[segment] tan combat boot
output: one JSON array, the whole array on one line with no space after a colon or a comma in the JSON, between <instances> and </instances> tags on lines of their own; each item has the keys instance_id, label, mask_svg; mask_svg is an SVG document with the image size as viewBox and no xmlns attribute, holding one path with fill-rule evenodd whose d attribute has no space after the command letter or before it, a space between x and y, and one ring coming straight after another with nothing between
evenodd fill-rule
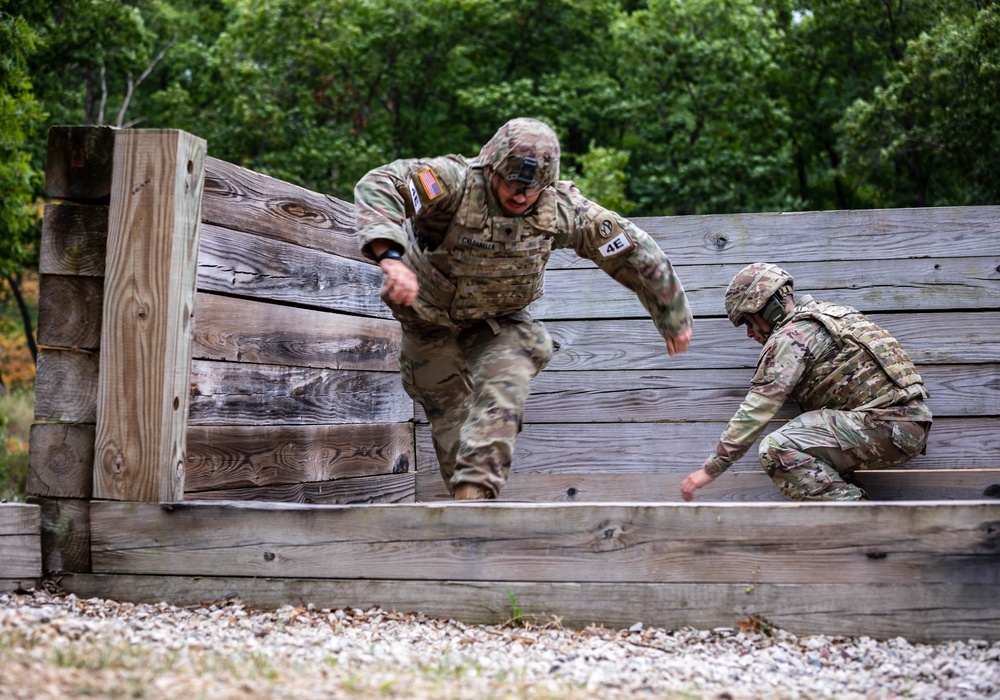
<instances>
[{"instance_id":1,"label":"tan combat boot","mask_svg":"<svg viewBox=\"0 0 1000 700\"><path fill-rule=\"evenodd\" d=\"M490 492L485 488L476 484L468 483L462 483L457 486L453 496L454 500L484 500L490 498Z\"/></svg>"}]
</instances>

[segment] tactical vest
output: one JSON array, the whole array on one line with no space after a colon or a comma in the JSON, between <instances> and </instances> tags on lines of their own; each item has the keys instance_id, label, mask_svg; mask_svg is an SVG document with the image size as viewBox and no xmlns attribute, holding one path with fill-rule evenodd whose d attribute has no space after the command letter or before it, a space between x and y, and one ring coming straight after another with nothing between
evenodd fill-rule
<instances>
[{"instance_id":1,"label":"tactical vest","mask_svg":"<svg viewBox=\"0 0 1000 700\"><path fill-rule=\"evenodd\" d=\"M441 244L435 250L422 250L411 222L407 222L409 245L404 260L416 274L420 287L419 295L428 303L447 312L455 321L478 320L511 314L524 308L544 294L544 270L552 248L552 240L557 230L557 200L549 189L542 190L531 215L527 217L490 216L487 203L488 185L483 167L474 164L470 169L459 205Z\"/></svg>"},{"instance_id":2,"label":"tactical vest","mask_svg":"<svg viewBox=\"0 0 1000 700\"><path fill-rule=\"evenodd\" d=\"M793 394L804 410L815 410L823 407L849 410L867 405L895 387L906 389L922 384L922 379L905 351L892 336L855 309L845 306L813 301L807 296L794 310L787 323L810 319L822 324L837 344L838 352L830 359L818 361L809 375L804 377Z\"/></svg>"}]
</instances>

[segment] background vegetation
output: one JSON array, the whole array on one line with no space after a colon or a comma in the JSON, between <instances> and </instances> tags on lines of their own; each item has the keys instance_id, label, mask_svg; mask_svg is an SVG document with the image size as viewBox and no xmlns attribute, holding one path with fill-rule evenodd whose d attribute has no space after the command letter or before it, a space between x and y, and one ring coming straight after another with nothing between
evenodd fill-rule
<instances>
[{"instance_id":1,"label":"background vegetation","mask_svg":"<svg viewBox=\"0 0 1000 700\"><path fill-rule=\"evenodd\" d=\"M761 211L992 204L1000 198L1000 9L990 0L409 0L0 0L0 317L0 390L30 388L34 362L32 272L36 267L47 127L54 124L108 124L122 127L181 128L207 139L211 155L351 201L353 184L371 167L398 157L460 153L472 156L499 125L512 116L533 116L552 123L563 141L565 171L589 196L624 213L647 216ZM14 408L5 404L0 422L4 460L9 458ZM0 463L0 489L8 470Z\"/></svg>"}]
</instances>

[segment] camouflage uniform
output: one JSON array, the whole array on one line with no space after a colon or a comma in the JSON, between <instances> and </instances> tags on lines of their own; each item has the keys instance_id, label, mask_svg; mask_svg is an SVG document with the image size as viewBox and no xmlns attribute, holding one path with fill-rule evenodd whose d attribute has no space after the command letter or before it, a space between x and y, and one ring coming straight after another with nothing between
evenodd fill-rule
<instances>
[{"instance_id":1,"label":"camouflage uniform","mask_svg":"<svg viewBox=\"0 0 1000 700\"><path fill-rule=\"evenodd\" d=\"M806 294L773 328L763 347L750 390L703 467L710 476L717 477L745 453L790 396L805 412L762 439L758 456L764 469L784 495L796 500L858 500L866 494L843 477L858 469L870 469L901 465L924 450L933 417L923 400L927 397L921 378L903 349L891 335L852 307L819 302ZM727 298L727 310L736 326L745 321L740 313L733 311ZM746 300L744 309L764 306L764 298ZM754 264L741 271L761 275L762 264ZM754 293L770 295L776 285L764 285L765 289ZM791 277L787 275L787 293L791 292Z\"/></svg>"},{"instance_id":2,"label":"camouflage uniform","mask_svg":"<svg viewBox=\"0 0 1000 700\"><path fill-rule=\"evenodd\" d=\"M543 294L544 268L552 249L571 248L636 293L664 337L674 337L692 325L687 298L669 260L650 236L633 224L583 197L571 182L558 181L559 149L554 133L543 122L516 118L502 127L474 160L455 155L426 159L399 160L371 171L355 187L357 227L362 252L371 258L370 242L387 238L404 251L403 261L417 276L420 292L411 307L391 303L384 289L381 295L403 328L400 365L405 390L427 412L442 476L452 494L460 484L476 483L496 498L507 479L531 379L550 362L553 341L541 322L532 319L525 308ZM488 169L511 180L526 158L537 162L534 185L542 188L535 205L522 216L506 217L490 185Z\"/></svg>"}]
</instances>

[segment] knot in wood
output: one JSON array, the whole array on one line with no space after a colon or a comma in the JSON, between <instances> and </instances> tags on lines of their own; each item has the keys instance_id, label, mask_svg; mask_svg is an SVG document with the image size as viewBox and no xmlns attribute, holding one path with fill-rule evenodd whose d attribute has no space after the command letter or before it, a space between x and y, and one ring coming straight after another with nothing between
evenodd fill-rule
<instances>
[{"instance_id":1,"label":"knot in wood","mask_svg":"<svg viewBox=\"0 0 1000 700\"><path fill-rule=\"evenodd\" d=\"M265 551L263 557L265 561L272 561L274 560L276 555L272 552Z\"/></svg>"}]
</instances>

